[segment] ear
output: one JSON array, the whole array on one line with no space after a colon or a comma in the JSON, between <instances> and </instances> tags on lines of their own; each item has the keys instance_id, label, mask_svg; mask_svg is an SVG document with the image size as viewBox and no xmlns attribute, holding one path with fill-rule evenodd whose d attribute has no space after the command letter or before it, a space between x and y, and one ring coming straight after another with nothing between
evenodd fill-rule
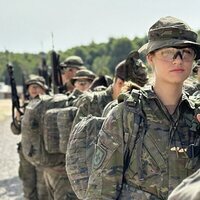
<instances>
[{"instance_id":1,"label":"ear","mask_svg":"<svg viewBox=\"0 0 200 200\"><path fill-rule=\"evenodd\" d=\"M146 57L146 59L149 65L152 66L153 66L153 55L152 54L148 54Z\"/></svg>"}]
</instances>

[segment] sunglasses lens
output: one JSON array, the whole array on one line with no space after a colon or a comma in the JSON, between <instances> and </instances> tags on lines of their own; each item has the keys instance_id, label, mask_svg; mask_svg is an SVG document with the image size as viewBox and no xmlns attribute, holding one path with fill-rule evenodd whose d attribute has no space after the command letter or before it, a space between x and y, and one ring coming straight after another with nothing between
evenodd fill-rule
<instances>
[{"instance_id":1,"label":"sunglasses lens","mask_svg":"<svg viewBox=\"0 0 200 200\"><path fill-rule=\"evenodd\" d=\"M179 57L184 61L192 61L194 60L196 56L195 51L191 48L184 48L180 49L172 48L164 48L166 49L162 49L158 51L158 54L161 59L167 61L172 61L176 59L178 57Z\"/></svg>"}]
</instances>

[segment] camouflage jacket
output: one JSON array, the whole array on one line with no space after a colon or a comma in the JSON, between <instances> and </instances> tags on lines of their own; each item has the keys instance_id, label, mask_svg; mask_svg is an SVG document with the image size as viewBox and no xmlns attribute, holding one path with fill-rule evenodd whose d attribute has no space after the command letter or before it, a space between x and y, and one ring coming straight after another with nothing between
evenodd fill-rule
<instances>
[{"instance_id":1,"label":"camouflage jacket","mask_svg":"<svg viewBox=\"0 0 200 200\"><path fill-rule=\"evenodd\" d=\"M173 115L170 115L165 106L160 101L151 89L144 91L140 103L142 109L137 106L134 101L132 95L125 101L113 108L106 118L100 132L93 162L93 169L89 181L87 195L87 200L118 199L134 199L138 200L145 199L167 199L169 193L186 177L195 171L200 167L200 156L195 153L193 147L198 147L200 144L199 124L194 117L195 113L198 109L194 107L194 103L189 100L185 93L183 94L179 104Z\"/></svg>"},{"instance_id":2,"label":"camouflage jacket","mask_svg":"<svg viewBox=\"0 0 200 200\"><path fill-rule=\"evenodd\" d=\"M94 116L100 117L102 114L103 110L107 104L113 100L112 95L112 88L111 86L106 89L107 90L96 92L91 92L80 96L80 97L73 106L79 108L76 115L73 124L73 128L75 124L76 124L84 117L85 117L90 114Z\"/></svg>"}]
</instances>

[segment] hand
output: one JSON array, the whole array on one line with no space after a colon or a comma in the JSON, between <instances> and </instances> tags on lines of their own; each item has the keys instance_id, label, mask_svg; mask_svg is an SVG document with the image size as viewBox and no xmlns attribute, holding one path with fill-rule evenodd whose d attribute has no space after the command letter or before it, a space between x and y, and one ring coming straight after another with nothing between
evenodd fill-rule
<instances>
[{"instance_id":1,"label":"hand","mask_svg":"<svg viewBox=\"0 0 200 200\"><path fill-rule=\"evenodd\" d=\"M16 109L16 113L15 116L16 114L16 119L17 121L21 121L21 115Z\"/></svg>"}]
</instances>

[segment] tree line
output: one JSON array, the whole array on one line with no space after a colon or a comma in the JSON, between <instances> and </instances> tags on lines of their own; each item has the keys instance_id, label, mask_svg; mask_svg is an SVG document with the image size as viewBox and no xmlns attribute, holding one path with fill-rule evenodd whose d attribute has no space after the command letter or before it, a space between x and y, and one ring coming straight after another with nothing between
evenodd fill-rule
<instances>
[{"instance_id":1,"label":"tree line","mask_svg":"<svg viewBox=\"0 0 200 200\"><path fill-rule=\"evenodd\" d=\"M113 75L115 66L121 61L126 58L129 52L133 50L138 50L141 46L147 42L147 37L136 37L132 40L126 37L118 38L112 38L112 37L108 39L108 42L102 43L98 43L92 42L88 45L77 46L69 49L65 51L56 51L60 56L60 62L64 61L68 56L75 55L80 56L83 60L87 68L93 71L98 75L106 74L111 76ZM42 58L42 52L37 54L27 53L15 53L6 51L4 52L0 52L0 82L7 82L7 73L6 64L11 61L14 67L14 71L15 79L17 84L22 84L22 74L26 77L31 73L38 74L38 67L41 66ZM50 54L51 56L51 51L45 52L47 65L48 65L50 69L51 62ZM200 30L197 32L200 37Z\"/></svg>"}]
</instances>

